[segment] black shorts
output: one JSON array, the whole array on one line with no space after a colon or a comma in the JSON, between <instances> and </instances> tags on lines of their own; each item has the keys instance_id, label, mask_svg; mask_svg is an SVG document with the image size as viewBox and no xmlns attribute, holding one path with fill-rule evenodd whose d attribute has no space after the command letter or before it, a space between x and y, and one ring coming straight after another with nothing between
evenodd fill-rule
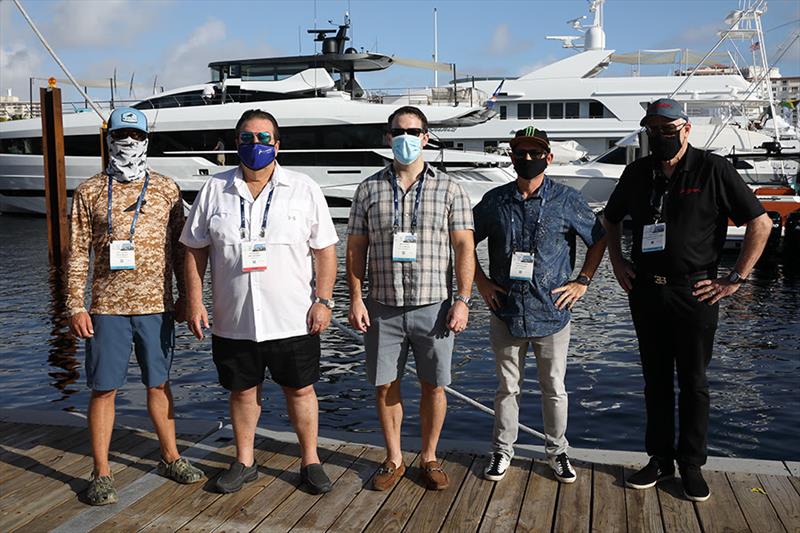
<instances>
[{"instance_id":1,"label":"black shorts","mask_svg":"<svg viewBox=\"0 0 800 533\"><path fill-rule=\"evenodd\" d=\"M292 388L301 388L317 382L320 376L320 344L319 335L303 335L294 337L258 342L247 340L229 339L212 335L212 349L213 359L217 369L220 384L227 390L244 390L260 384L265 380L265 369L269 368L271 379L279 385Z\"/></svg>"}]
</instances>

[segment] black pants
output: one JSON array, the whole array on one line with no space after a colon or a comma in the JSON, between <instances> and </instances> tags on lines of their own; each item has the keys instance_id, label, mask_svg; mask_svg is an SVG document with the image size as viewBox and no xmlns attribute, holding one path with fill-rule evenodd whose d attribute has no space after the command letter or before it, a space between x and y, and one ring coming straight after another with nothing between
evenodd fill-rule
<instances>
[{"instance_id":1,"label":"black pants","mask_svg":"<svg viewBox=\"0 0 800 533\"><path fill-rule=\"evenodd\" d=\"M719 306L697 301L690 286L658 285L648 281L637 281L629 296L630 307L638 339L644 380L647 418L645 444L648 455L668 459L676 459L681 464L702 466L707 461L707 437L710 402L706 370L711 358L715 333L718 321ZM679 393L678 407L679 427L677 451L675 447L674 394L674 369L677 370Z\"/></svg>"}]
</instances>

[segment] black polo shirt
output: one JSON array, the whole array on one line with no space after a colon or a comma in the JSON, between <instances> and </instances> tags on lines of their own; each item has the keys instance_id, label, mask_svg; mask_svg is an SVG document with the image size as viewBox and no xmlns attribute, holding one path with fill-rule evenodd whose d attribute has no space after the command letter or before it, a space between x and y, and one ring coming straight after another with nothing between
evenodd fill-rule
<instances>
[{"instance_id":1,"label":"black polo shirt","mask_svg":"<svg viewBox=\"0 0 800 533\"><path fill-rule=\"evenodd\" d=\"M671 177L667 180L660 171L660 163L651 155L637 160L626 167L605 208L604 217L612 223L618 223L629 214L632 220L633 238L632 260L638 270L661 275L682 275L716 268L725 242L729 217L739 227L766 212L730 162L720 156L689 146ZM659 213L666 224L666 250L646 253L641 252L643 226L654 223ZM659 201L661 189L665 191L663 202Z\"/></svg>"}]
</instances>

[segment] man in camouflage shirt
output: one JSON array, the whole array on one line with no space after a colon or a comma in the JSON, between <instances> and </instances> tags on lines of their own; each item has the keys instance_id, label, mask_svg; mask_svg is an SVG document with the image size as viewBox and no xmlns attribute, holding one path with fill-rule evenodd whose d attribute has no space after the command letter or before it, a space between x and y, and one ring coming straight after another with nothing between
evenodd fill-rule
<instances>
[{"instance_id":1,"label":"man in camouflage shirt","mask_svg":"<svg viewBox=\"0 0 800 533\"><path fill-rule=\"evenodd\" d=\"M174 320L183 321L183 250L178 241L184 221L183 207L178 187L172 179L147 169L147 122L144 114L134 108L118 108L110 115L108 132L109 162L106 170L88 179L77 188L73 197L70 253L67 276L67 306L70 317L70 329L76 336L86 339L86 384L92 389L88 417L95 469L85 498L92 506L117 502L108 456L114 422L116 391L125 384L128 364L133 344L147 392L147 407L159 439L162 457L158 467L158 473L181 483L194 483L204 478L203 473L179 455L176 444L172 397L169 386L169 374L174 348ZM94 256L91 306L88 312L83 305L91 252ZM173 306L172 280L173 270L176 275L179 297Z\"/></svg>"}]
</instances>

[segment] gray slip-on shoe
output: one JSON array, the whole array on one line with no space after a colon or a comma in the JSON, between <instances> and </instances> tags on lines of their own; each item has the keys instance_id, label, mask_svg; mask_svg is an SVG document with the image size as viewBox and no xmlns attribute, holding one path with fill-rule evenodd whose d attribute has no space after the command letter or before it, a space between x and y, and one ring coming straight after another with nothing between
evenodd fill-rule
<instances>
[{"instance_id":1,"label":"gray slip-on shoe","mask_svg":"<svg viewBox=\"0 0 800 533\"><path fill-rule=\"evenodd\" d=\"M332 487L331 481L326 474L321 464L317 463L301 468L301 481L307 485L314 494L322 494L330 491Z\"/></svg>"},{"instance_id":2,"label":"gray slip-on shoe","mask_svg":"<svg viewBox=\"0 0 800 533\"><path fill-rule=\"evenodd\" d=\"M216 487L219 492L224 493L231 493L239 491L245 482L251 482L257 480L257 466L254 462L253 466L247 467L241 463L236 461L231 464L228 470L220 474L216 481Z\"/></svg>"}]
</instances>

